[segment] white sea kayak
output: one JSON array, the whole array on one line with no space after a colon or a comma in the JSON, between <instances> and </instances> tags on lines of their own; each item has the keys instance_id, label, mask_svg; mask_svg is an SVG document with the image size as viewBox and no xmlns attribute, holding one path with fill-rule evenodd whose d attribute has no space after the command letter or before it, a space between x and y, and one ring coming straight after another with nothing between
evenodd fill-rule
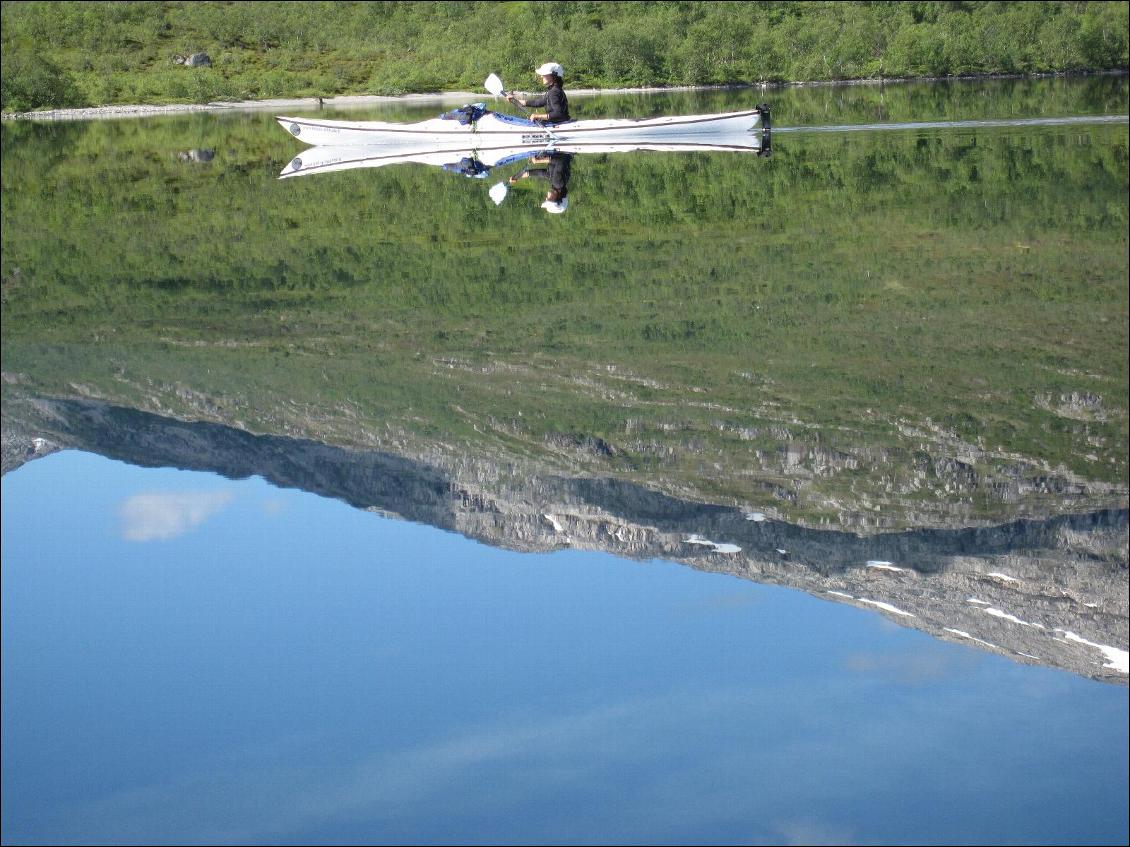
<instances>
[{"instance_id":1,"label":"white sea kayak","mask_svg":"<svg viewBox=\"0 0 1130 847\"><path fill-rule=\"evenodd\" d=\"M740 136L768 128L768 105L740 111L706 115L668 116L638 120L626 119L577 120L554 125L543 124L524 118L492 112L480 104L471 104L438 117L410 124L376 121L355 122L296 117L276 117L280 125L296 138L308 144L338 147L361 146L365 147L413 145L452 149L473 149L505 145L594 144L660 143L675 138Z\"/></svg>"}]
</instances>

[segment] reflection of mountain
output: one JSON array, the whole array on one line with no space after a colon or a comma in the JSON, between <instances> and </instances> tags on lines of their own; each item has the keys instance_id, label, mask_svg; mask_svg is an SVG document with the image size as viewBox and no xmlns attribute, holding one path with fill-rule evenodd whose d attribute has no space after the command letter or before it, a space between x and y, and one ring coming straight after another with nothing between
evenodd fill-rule
<instances>
[{"instance_id":1,"label":"reflection of mountain","mask_svg":"<svg viewBox=\"0 0 1130 847\"><path fill-rule=\"evenodd\" d=\"M878 610L891 619L948 640L968 642L1021 661L1057 667L1097 679L1124 683L1128 630L1126 508L978 528L914 530L863 537L853 533L802 528L729 507L683 501L619 480L546 476L531 478L523 468L465 460L428 463L384 453L352 451L304 440L256 435L218 424L190 423L87 400L14 401L5 409L4 470L55 448L78 448L143 466L169 466L217 472L234 479L258 474L276 485L296 488L461 533L486 543L518 550L593 549L638 559L664 558L702 569L801 589L817 595Z\"/></svg>"}]
</instances>

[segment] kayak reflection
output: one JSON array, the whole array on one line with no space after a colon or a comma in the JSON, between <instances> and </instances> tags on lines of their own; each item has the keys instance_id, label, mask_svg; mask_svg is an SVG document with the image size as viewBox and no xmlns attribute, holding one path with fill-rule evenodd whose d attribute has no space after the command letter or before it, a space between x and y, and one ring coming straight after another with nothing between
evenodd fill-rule
<instances>
[{"instance_id":1,"label":"kayak reflection","mask_svg":"<svg viewBox=\"0 0 1130 847\"><path fill-rule=\"evenodd\" d=\"M540 207L555 216L568 209L568 183L573 172L573 157L581 152L633 152L642 151L685 152L708 151L750 152L758 156L770 156L770 105L763 103L744 111L705 115L678 115L637 120L607 119L550 124L490 111L484 103L472 103L428 120L406 124L377 121L330 121L277 116L278 124L294 137L312 146L283 167L279 178L394 165L433 165L475 180L484 180L495 168L525 160L544 167L527 167L490 187L489 196L496 206L504 201L511 185L532 178L550 183ZM487 89L493 93L503 85L497 80L487 79Z\"/></svg>"},{"instance_id":2,"label":"kayak reflection","mask_svg":"<svg viewBox=\"0 0 1130 847\"><path fill-rule=\"evenodd\" d=\"M760 156L770 156L770 108L766 103L743 111L704 115L672 116L634 120L619 119L571 120L553 125L494 112L481 103L473 103L412 125L375 121L350 122L277 116L278 123L296 138L313 146L291 160L280 174L280 178L401 164L427 164L473 179L486 179L495 168L523 161L546 167L526 168L493 185L487 194L496 205L503 203L509 186L533 177L550 183L540 207L556 215L568 209L568 185L576 153L682 152L718 151L751 153Z\"/></svg>"},{"instance_id":3,"label":"kayak reflection","mask_svg":"<svg viewBox=\"0 0 1130 847\"><path fill-rule=\"evenodd\" d=\"M522 179L544 180L549 183L542 206L550 213L564 212L568 205L568 186L574 158L579 154L612 154L658 152L730 152L764 157L771 155L771 136L767 129L741 135L727 134L713 138L699 134L690 139L666 138L660 142L604 143L581 142L526 145L484 146L453 149L449 146L415 142L392 145L313 146L292 159L280 173L280 179L361 169L413 164L434 166L446 172L476 180L485 180L496 171L521 163L526 165L492 186L488 194L497 206L507 197L509 187Z\"/></svg>"}]
</instances>

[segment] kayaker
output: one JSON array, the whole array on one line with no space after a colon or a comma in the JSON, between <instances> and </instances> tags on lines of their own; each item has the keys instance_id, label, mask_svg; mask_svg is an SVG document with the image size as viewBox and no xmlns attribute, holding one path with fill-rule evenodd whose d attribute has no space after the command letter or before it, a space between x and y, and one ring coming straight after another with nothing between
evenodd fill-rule
<instances>
[{"instance_id":1,"label":"kayaker","mask_svg":"<svg viewBox=\"0 0 1130 847\"><path fill-rule=\"evenodd\" d=\"M568 207L568 184L571 174L571 161L574 154L554 152L545 155L533 157L530 161L536 164L546 164L546 168L527 168L508 179L509 183L513 184L522 179L530 178L543 179L549 182L550 186L541 205L548 213L557 214L565 212Z\"/></svg>"},{"instance_id":2,"label":"kayaker","mask_svg":"<svg viewBox=\"0 0 1130 847\"><path fill-rule=\"evenodd\" d=\"M544 112L535 113L530 116L532 120L558 124L571 120L569 113L567 97L563 88L563 69L560 64L548 61L535 70L540 77L547 90L544 95L520 97L512 93L507 95L508 100L524 107L545 108Z\"/></svg>"}]
</instances>

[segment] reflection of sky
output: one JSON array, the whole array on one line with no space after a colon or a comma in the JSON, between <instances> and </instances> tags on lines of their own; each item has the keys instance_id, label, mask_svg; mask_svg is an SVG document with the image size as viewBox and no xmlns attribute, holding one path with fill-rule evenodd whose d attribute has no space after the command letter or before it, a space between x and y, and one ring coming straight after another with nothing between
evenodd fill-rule
<instances>
[{"instance_id":1,"label":"reflection of sky","mask_svg":"<svg viewBox=\"0 0 1130 847\"><path fill-rule=\"evenodd\" d=\"M895 626L874 612L661 562L637 563L589 553L521 554L493 549L432 528L383 518L314 496L205 474L137 468L70 451L35 461L3 478L3 840L9 842L536 843L549 841L643 843L1125 843L1127 836L1127 689L1019 664Z\"/></svg>"}]
</instances>

